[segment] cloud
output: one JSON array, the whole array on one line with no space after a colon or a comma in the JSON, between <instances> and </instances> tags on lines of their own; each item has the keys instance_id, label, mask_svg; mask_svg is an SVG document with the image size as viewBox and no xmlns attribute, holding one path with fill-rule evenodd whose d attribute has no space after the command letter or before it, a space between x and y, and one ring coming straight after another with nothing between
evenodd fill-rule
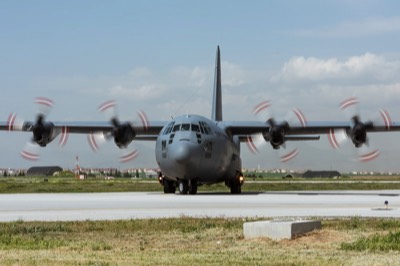
<instances>
[{"instance_id":1,"label":"cloud","mask_svg":"<svg viewBox=\"0 0 400 266\"><path fill-rule=\"evenodd\" d=\"M335 38L355 38L369 36L373 36L400 32L400 17L392 17L378 18L369 18L359 21L347 21L339 23L336 25L328 27L316 29L309 29L296 31L295 35L307 37Z\"/></svg>"},{"instance_id":2,"label":"cloud","mask_svg":"<svg viewBox=\"0 0 400 266\"><path fill-rule=\"evenodd\" d=\"M212 67L194 66L195 67L181 66L172 67L166 74L165 80L169 82L171 86L178 87L184 87L188 89L196 87L196 88L204 86L212 83Z\"/></svg>"},{"instance_id":3,"label":"cloud","mask_svg":"<svg viewBox=\"0 0 400 266\"><path fill-rule=\"evenodd\" d=\"M129 73L132 78L148 78L152 76L152 73L150 69L146 67L137 67L132 70L131 69L130 73Z\"/></svg>"},{"instance_id":4,"label":"cloud","mask_svg":"<svg viewBox=\"0 0 400 266\"><path fill-rule=\"evenodd\" d=\"M325 59L321 59L314 57L305 57L301 56L292 58L284 64L279 73L272 78L273 82L284 81L288 82L309 81L336 80L348 81L351 80L367 81L391 81L397 78L397 74L400 70L400 61L390 61L381 56L370 53L366 53L363 55L350 57L342 61L336 58Z\"/></svg>"},{"instance_id":5,"label":"cloud","mask_svg":"<svg viewBox=\"0 0 400 266\"><path fill-rule=\"evenodd\" d=\"M113 98L122 98L126 100L140 101L143 100L149 100L157 98L165 92L165 86L164 86L160 84L154 84L148 83L150 84L144 84L140 86L136 87L128 87L119 85L109 88L109 95Z\"/></svg>"},{"instance_id":6,"label":"cloud","mask_svg":"<svg viewBox=\"0 0 400 266\"><path fill-rule=\"evenodd\" d=\"M223 61L221 64L222 71L223 71L221 75L222 77L222 86L226 86L235 87L242 85L244 83L244 79L245 73L242 68L238 65L227 61Z\"/></svg>"}]
</instances>

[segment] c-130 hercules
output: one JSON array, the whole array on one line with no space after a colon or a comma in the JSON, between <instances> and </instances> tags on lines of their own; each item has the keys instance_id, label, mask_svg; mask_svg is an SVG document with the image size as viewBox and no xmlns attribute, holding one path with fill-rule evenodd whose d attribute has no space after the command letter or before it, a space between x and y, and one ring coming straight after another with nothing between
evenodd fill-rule
<instances>
[{"instance_id":1,"label":"c-130 hercules","mask_svg":"<svg viewBox=\"0 0 400 266\"><path fill-rule=\"evenodd\" d=\"M263 142L269 142L275 150L284 147L286 141L298 141L319 140L319 135L327 134L330 142L334 148L338 148L342 140L348 137L357 148L368 145L367 132L379 132L400 131L400 126L399 122L392 122L389 115L386 111L380 111L384 123L362 122L357 115L353 116L350 121L340 122L307 122L300 110L292 109L298 121L291 123L284 121L279 122L267 115L262 121L224 121L222 111L221 73L220 50L217 46L212 109L211 118L191 114L178 116L170 121L160 122L148 121L143 112L138 112L141 123L137 124L131 121L120 122L114 112L115 102L111 101L106 102L99 107L99 111L111 113L110 122L51 122L45 120L47 109L51 108L53 104L51 100L42 97L36 99L36 103L43 108L37 116L36 121L22 121L14 114L10 114L8 121L0 123L0 130L32 132L33 136L30 146L39 146L44 147L60 135L60 145L64 145L67 139L67 133L87 134L89 143L94 150L98 149L101 142L112 138L119 148L126 148L134 140L156 140L155 152L156 160L160 170L158 178L164 189L164 193L175 193L177 187L181 194L196 194L199 185L223 182L229 187L232 194L239 194L244 181L240 151L240 143L245 141L253 152L258 150L255 139L256 134ZM21 154L25 159L36 160L40 157L35 149L25 148ZM373 150L359 156L359 160L366 161L378 156L380 150ZM267 100L254 107L254 113L258 114L264 112L270 105ZM122 162L126 162L137 157L137 151L133 150L120 157ZM358 103L356 98L350 98L342 103L341 110ZM291 160L297 153L296 148L281 157L282 161Z\"/></svg>"}]
</instances>

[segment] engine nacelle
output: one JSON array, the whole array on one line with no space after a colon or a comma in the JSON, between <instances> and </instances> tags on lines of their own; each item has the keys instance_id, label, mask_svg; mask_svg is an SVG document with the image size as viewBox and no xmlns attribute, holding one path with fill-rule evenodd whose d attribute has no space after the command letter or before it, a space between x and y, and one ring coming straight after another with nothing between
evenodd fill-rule
<instances>
[{"instance_id":1,"label":"engine nacelle","mask_svg":"<svg viewBox=\"0 0 400 266\"><path fill-rule=\"evenodd\" d=\"M367 130L373 127L372 122L369 122L365 123L361 122L357 116L356 116L352 118L354 125L349 131L348 134L350 137L354 145L358 148L360 147L367 142Z\"/></svg>"},{"instance_id":2,"label":"engine nacelle","mask_svg":"<svg viewBox=\"0 0 400 266\"><path fill-rule=\"evenodd\" d=\"M39 146L44 147L53 140L58 135L54 133L54 124L50 122L44 122L39 119L39 121L32 126L33 137L33 141L37 143Z\"/></svg>"},{"instance_id":3,"label":"engine nacelle","mask_svg":"<svg viewBox=\"0 0 400 266\"><path fill-rule=\"evenodd\" d=\"M367 134L365 125L361 124L356 124L350 131L350 137L353 143L357 148L360 147L366 142L367 138Z\"/></svg>"},{"instance_id":4,"label":"engine nacelle","mask_svg":"<svg viewBox=\"0 0 400 266\"><path fill-rule=\"evenodd\" d=\"M267 138L264 134L264 140L271 142L270 143L274 149L279 149L281 145L285 144L285 137L286 133L289 129L289 125L286 121L278 125L273 119L271 119L268 121L270 125L270 129Z\"/></svg>"},{"instance_id":5,"label":"engine nacelle","mask_svg":"<svg viewBox=\"0 0 400 266\"><path fill-rule=\"evenodd\" d=\"M120 148L126 148L132 141L136 135L136 134L132 126L128 123L124 123L114 127L113 132L114 141L116 145Z\"/></svg>"}]
</instances>

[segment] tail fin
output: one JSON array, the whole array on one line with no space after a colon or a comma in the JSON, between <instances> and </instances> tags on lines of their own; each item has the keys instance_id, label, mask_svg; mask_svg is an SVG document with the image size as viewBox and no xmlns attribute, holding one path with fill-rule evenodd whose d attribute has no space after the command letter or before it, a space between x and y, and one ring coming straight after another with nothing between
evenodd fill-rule
<instances>
[{"instance_id":1,"label":"tail fin","mask_svg":"<svg viewBox=\"0 0 400 266\"><path fill-rule=\"evenodd\" d=\"M214 121L222 121L222 103L221 82L221 72L220 53L220 49L218 45L217 49L215 66L214 87L213 99L212 112L211 119Z\"/></svg>"}]
</instances>

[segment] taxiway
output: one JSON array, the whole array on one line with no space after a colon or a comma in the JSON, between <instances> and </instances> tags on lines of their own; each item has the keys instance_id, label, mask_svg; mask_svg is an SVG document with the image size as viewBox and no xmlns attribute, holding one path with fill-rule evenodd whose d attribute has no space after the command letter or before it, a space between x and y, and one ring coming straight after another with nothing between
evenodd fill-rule
<instances>
[{"instance_id":1,"label":"taxiway","mask_svg":"<svg viewBox=\"0 0 400 266\"><path fill-rule=\"evenodd\" d=\"M155 218L188 216L199 217L345 217L353 216L364 217L400 217L400 189L379 191L305 191L253 193L245 193L240 195L204 193L200 193L196 195L174 195L155 192L123 193L55 193L27 194L0 194L0 221L62 221L85 220L105 220ZM385 200L389 202L387 209L384 204Z\"/></svg>"}]
</instances>

